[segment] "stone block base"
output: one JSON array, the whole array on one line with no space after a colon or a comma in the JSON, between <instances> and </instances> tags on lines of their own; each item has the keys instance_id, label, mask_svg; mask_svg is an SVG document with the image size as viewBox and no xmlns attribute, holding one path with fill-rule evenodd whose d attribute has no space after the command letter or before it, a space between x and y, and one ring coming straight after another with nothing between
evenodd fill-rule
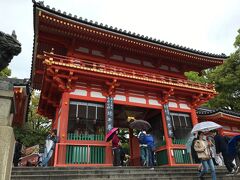
<instances>
[{"instance_id":1,"label":"stone block base","mask_svg":"<svg viewBox=\"0 0 240 180\"><path fill-rule=\"evenodd\" d=\"M12 163L13 159L14 147L15 139L13 131L13 128L8 126L0 126L0 179L3 180L10 180L11 176Z\"/></svg>"}]
</instances>

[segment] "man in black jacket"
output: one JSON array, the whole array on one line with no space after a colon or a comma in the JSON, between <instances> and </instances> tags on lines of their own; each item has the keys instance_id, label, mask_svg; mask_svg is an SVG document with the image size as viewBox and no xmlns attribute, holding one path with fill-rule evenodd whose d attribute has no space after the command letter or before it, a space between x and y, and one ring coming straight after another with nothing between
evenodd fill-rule
<instances>
[{"instance_id":1,"label":"man in black jacket","mask_svg":"<svg viewBox=\"0 0 240 180\"><path fill-rule=\"evenodd\" d=\"M234 160L234 157L232 155L228 153L228 142L227 142L225 137L220 135L219 134L216 130L215 133L213 134L215 134L214 138L216 149L216 153L218 154L222 153L223 159L224 159L224 163L227 169L230 173L234 173L235 172L235 168L236 168L232 161Z\"/></svg>"}]
</instances>

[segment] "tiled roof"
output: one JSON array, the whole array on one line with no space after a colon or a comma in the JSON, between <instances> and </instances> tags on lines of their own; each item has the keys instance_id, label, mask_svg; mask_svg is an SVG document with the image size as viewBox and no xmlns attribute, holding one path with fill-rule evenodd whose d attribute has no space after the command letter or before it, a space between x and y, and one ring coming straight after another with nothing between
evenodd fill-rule
<instances>
[{"instance_id":1,"label":"tiled roof","mask_svg":"<svg viewBox=\"0 0 240 180\"><path fill-rule=\"evenodd\" d=\"M7 82L11 83L14 87L19 86L24 86L26 87L26 91L28 95L31 93L30 83L29 79L24 79L10 78L1 78L1 80Z\"/></svg>"},{"instance_id":2,"label":"tiled roof","mask_svg":"<svg viewBox=\"0 0 240 180\"><path fill-rule=\"evenodd\" d=\"M46 7L43 2L44 1L35 2L37 1L33 0L34 6L35 9L37 7L47 11L58 15L75 21L78 22L89 25L109 31L117 33L142 40L153 43L163 46L173 48L184 51L201 55L218 58L225 58L229 57L222 53L223 54L216 54L205 52L190 48L167 42L167 41L158 40L158 39L142 35L130 31L119 29L115 27L110 26L106 24L105 25L96 21L96 22L91 21L93 20L84 19L81 17L77 17L75 14L74 17L71 13L67 14L64 10L64 12L61 12L61 10L57 10L54 8L49 8L51 7L47 5Z\"/></svg>"},{"instance_id":3,"label":"tiled roof","mask_svg":"<svg viewBox=\"0 0 240 180\"><path fill-rule=\"evenodd\" d=\"M30 98L32 91L31 86L30 88L30 83L29 79L25 79L9 78L1 78L0 80L11 83L14 87L19 86L25 86L26 88L26 93L28 97L27 100L27 105L26 109L27 107L26 111L27 113L25 117L25 122L29 121L28 120L28 115L30 103L31 98Z\"/></svg>"},{"instance_id":4,"label":"tiled roof","mask_svg":"<svg viewBox=\"0 0 240 180\"><path fill-rule=\"evenodd\" d=\"M236 112L229 110L221 108L214 109L204 108L206 107L201 107L197 109L197 115L211 115L219 113L223 113L235 116L240 117L240 112Z\"/></svg>"},{"instance_id":5,"label":"tiled roof","mask_svg":"<svg viewBox=\"0 0 240 180\"><path fill-rule=\"evenodd\" d=\"M8 82L9 82L15 86L27 86L29 83L29 79L24 79L10 78L2 78L0 79Z\"/></svg>"}]
</instances>

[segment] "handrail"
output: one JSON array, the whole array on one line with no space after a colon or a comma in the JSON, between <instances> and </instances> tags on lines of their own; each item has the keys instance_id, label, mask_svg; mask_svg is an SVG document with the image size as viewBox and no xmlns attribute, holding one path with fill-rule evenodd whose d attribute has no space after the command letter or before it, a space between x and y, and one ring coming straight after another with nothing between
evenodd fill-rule
<instances>
[{"instance_id":1,"label":"handrail","mask_svg":"<svg viewBox=\"0 0 240 180\"><path fill-rule=\"evenodd\" d=\"M133 79L146 81L159 83L169 85L175 85L175 86L188 88L202 90L210 92L216 93L215 89L213 84L209 84L205 83L205 84L193 82L188 80L171 77L154 73L145 72L128 68L120 67L107 64L94 62L87 60L70 57L44 52L45 60L45 62L51 64L64 65L75 68L80 68L84 70L87 70L117 76L131 78Z\"/></svg>"}]
</instances>

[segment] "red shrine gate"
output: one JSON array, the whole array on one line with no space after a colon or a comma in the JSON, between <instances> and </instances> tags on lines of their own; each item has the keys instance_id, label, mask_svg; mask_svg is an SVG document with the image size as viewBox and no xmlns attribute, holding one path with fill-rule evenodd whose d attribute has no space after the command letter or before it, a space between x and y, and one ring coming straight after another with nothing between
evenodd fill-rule
<instances>
[{"instance_id":1,"label":"red shrine gate","mask_svg":"<svg viewBox=\"0 0 240 180\"><path fill-rule=\"evenodd\" d=\"M185 146L186 139L193 125L198 122L195 108L215 96L216 92L213 85L189 82L184 75L184 72L192 70L200 72L201 70L221 64L226 57L221 55L214 55L154 40L146 37L100 25L70 16L35 2L34 7L34 29L35 35L32 72L32 84L33 88L41 90L41 95L38 109L39 113L53 120L53 128L57 128L60 141L56 147L54 166L112 166L111 143L104 140L108 125L121 128L128 128L128 117L132 117L144 119L150 122L153 128L153 133L156 143L156 155L158 165L193 165ZM138 165L139 159L139 150L138 143L131 129L129 129L129 145L132 165ZM113 108L109 111L108 100L113 102ZM112 112L111 119L106 117L108 112Z\"/></svg>"}]
</instances>

